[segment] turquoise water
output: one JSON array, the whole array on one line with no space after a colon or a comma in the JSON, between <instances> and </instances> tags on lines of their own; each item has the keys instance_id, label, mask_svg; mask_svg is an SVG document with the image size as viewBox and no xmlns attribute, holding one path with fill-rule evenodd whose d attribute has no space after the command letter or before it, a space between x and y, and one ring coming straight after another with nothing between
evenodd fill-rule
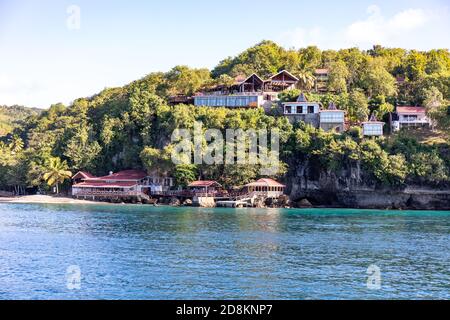
<instances>
[{"instance_id":1,"label":"turquoise water","mask_svg":"<svg viewBox=\"0 0 450 320\"><path fill-rule=\"evenodd\" d=\"M0 299L287 299L393 299L402 298L423 299L450 298L450 212L377 211L330 209L213 209L107 205L52 205L0 204ZM368 289L366 268L373 264L380 268L381 289ZM77 266L81 272L80 281L71 282L73 271L69 266ZM79 284L79 289L71 287L73 283Z\"/></svg>"}]
</instances>

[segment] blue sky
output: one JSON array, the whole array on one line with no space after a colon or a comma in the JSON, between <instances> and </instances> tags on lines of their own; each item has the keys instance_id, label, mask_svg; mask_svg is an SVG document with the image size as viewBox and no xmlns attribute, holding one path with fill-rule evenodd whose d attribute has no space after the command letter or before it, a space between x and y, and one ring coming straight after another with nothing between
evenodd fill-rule
<instances>
[{"instance_id":1,"label":"blue sky","mask_svg":"<svg viewBox=\"0 0 450 320\"><path fill-rule=\"evenodd\" d=\"M273 40L286 47L300 48L309 45L316 45L324 49L336 49L355 46L366 49L375 43L391 47L397 46L411 49L450 48L450 0L350 1L303 1L285 0L271 1L261 0L257 1L231 0L226 1L186 0L147 1L91 0L0 0L0 104L20 104L45 108L56 102L70 103L74 98L93 95L106 87L120 86L154 71L166 71L178 64L184 64L194 67L213 67L223 58L234 55L264 39ZM80 9L79 16L73 10L73 5Z\"/></svg>"}]
</instances>

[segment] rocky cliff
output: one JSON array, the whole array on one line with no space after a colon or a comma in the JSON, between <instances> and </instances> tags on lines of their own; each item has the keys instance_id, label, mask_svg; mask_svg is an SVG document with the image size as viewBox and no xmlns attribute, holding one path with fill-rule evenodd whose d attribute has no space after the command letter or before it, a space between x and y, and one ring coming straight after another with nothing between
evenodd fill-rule
<instances>
[{"instance_id":1,"label":"rocky cliff","mask_svg":"<svg viewBox=\"0 0 450 320\"><path fill-rule=\"evenodd\" d=\"M345 207L356 208L385 209L450 210L450 189L445 187L428 187L413 185L407 185L396 187L385 187L378 185L368 176L361 170L359 166L335 173L331 172L319 172L312 170L307 164L303 164L296 167L295 171L288 180L287 187L287 192L290 196L291 201L294 205L303 199L307 199L313 206Z\"/></svg>"}]
</instances>

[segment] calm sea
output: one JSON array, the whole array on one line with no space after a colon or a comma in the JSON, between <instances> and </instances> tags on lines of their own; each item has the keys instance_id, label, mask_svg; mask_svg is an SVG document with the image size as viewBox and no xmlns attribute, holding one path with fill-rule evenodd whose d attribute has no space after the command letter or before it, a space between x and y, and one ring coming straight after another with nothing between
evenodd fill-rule
<instances>
[{"instance_id":1,"label":"calm sea","mask_svg":"<svg viewBox=\"0 0 450 320\"><path fill-rule=\"evenodd\" d=\"M424 299L450 298L450 212L381 211L341 209L213 209L158 207L125 205L50 205L0 204L0 299L284 299L396 299L401 298Z\"/></svg>"}]
</instances>

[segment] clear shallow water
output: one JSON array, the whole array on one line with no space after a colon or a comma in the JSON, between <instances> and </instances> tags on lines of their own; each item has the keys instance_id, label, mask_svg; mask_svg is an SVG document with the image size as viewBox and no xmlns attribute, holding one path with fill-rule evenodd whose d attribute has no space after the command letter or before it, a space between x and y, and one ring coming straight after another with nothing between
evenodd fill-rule
<instances>
[{"instance_id":1,"label":"clear shallow water","mask_svg":"<svg viewBox=\"0 0 450 320\"><path fill-rule=\"evenodd\" d=\"M52 205L0 204L0 299L286 299L355 299L408 298L417 299L450 298L450 212L377 211L329 209L206 209L139 206L79 205ZM367 267L375 263L381 270L381 290L367 289ZM67 288L67 267L77 264L81 271L81 289L72 291Z\"/></svg>"}]
</instances>

